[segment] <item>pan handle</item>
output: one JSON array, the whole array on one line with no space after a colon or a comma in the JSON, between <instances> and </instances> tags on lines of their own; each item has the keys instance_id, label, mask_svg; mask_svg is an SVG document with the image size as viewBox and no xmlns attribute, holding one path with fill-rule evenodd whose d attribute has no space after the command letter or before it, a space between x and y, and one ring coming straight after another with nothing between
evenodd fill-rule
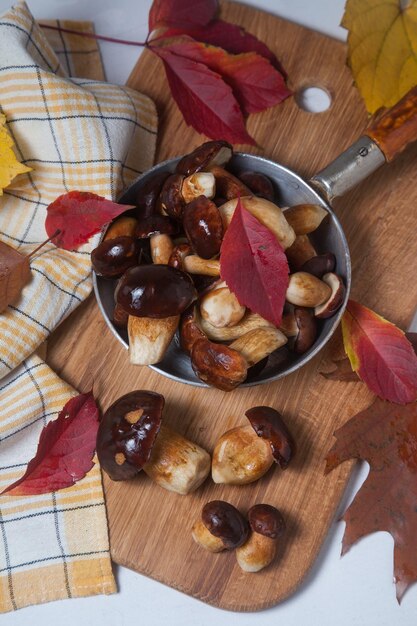
<instances>
[{"instance_id":1,"label":"pan handle","mask_svg":"<svg viewBox=\"0 0 417 626\"><path fill-rule=\"evenodd\" d=\"M407 145L417 140L417 87L414 87L395 105L391 109L387 109L371 123L362 136L351 146L331 163L312 178L310 182L329 203L335 197L343 195L347 191L355 186L386 162L390 162L405 149Z\"/></svg>"}]
</instances>

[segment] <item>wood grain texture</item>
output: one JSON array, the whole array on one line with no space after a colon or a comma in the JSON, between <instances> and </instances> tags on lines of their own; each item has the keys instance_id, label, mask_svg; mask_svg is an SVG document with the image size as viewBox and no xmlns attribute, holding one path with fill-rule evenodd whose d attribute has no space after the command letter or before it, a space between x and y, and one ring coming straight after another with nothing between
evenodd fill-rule
<instances>
[{"instance_id":1,"label":"wood grain texture","mask_svg":"<svg viewBox=\"0 0 417 626\"><path fill-rule=\"evenodd\" d=\"M227 429L246 422L243 411L258 404L270 404L282 412L299 446L295 462L284 472L274 467L261 481L241 488L215 485L209 479L197 493L186 497L168 493L152 484L144 474L129 482L116 484L104 478L113 560L216 606L237 611L255 611L278 603L297 589L317 557L350 476L352 463L345 463L327 477L323 476L325 454L333 443L332 432L351 416L369 404L371 395L362 384L327 381L318 373L343 353L339 333L318 358L285 380L262 386L236 390L230 394L175 383L146 368L129 366L127 353L109 332L92 297L69 318L52 337L49 347L49 363L74 386L84 390L94 382L94 391L104 409L119 396L134 389L151 389L166 395L165 422L212 452L217 438ZM330 111L314 115L300 110L294 98L269 111L249 117L248 128L259 144L252 151L272 158L308 177L325 165L356 138L367 123L366 113L345 64L346 49L343 43L239 4L223 3L222 17L244 26L267 43L277 54L288 71L294 91L309 85L323 85L333 97ZM415 275L415 206L417 198L416 148L406 150L397 162L382 170L338 202L336 208L350 242L354 272L352 296L406 329L417 303ZM289 525L280 556L272 566L257 574L242 573L233 554L208 554L192 542L190 529L206 501L219 498L228 500L245 512L253 503L267 502L281 509ZM155 98L160 116L160 128L157 161L189 151L204 140L185 125L169 93L160 62L145 51L129 80L129 85Z\"/></svg>"}]
</instances>

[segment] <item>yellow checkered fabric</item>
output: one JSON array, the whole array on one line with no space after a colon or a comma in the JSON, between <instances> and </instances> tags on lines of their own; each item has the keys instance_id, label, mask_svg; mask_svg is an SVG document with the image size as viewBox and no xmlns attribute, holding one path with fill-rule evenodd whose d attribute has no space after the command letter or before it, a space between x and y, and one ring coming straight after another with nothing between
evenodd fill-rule
<instances>
[{"instance_id":1,"label":"yellow checkered fabric","mask_svg":"<svg viewBox=\"0 0 417 626\"><path fill-rule=\"evenodd\" d=\"M14 140L18 159L33 170L17 177L0 198L0 240L26 254L46 238L44 223L47 205L59 195L70 190L86 190L115 199L121 190L153 163L158 119L151 99L129 89L100 82L103 76L98 48L93 40L39 29L25 4L21 3L0 18L0 112L6 115L8 129ZM55 493L28 497L0 496L0 613L49 600L116 591L110 563L106 518L99 467L95 465L85 478L72 487ZM32 279L16 303L0 316L0 490L21 476L36 450L40 431L49 420L53 419L74 391L56 376L34 351L91 291L90 251L95 244L95 240L72 253L48 245L31 259ZM68 27L92 29L90 25L61 23Z\"/></svg>"}]
</instances>

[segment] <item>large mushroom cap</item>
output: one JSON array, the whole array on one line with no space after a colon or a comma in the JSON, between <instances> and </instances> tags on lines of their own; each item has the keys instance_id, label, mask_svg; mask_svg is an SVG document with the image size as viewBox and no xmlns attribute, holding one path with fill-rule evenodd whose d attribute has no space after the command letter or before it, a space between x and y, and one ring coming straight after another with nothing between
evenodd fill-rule
<instances>
[{"instance_id":1,"label":"large mushroom cap","mask_svg":"<svg viewBox=\"0 0 417 626\"><path fill-rule=\"evenodd\" d=\"M199 171L206 170L213 165L224 165L229 161L233 153L233 148L229 143L223 140L204 142L192 152L184 156L178 163L176 167L176 172L188 176Z\"/></svg>"},{"instance_id":2,"label":"large mushroom cap","mask_svg":"<svg viewBox=\"0 0 417 626\"><path fill-rule=\"evenodd\" d=\"M156 213L139 220L136 229L136 236L139 238L146 238L156 234L160 234L175 235L178 231L178 226L171 218Z\"/></svg>"},{"instance_id":3,"label":"large mushroom cap","mask_svg":"<svg viewBox=\"0 0 417 626\"><path fill-rule=\"evenodd\" d=\"M155 265L150 265L134 267L127 271L120 280L115 293L117 303L132 316L147 317L160 319L181 314L198 297L192 281L188 274L180 270L167 265Z\"/></svg>"},{"instance_id":4,"label":"large mushroom cap","mask_svg":"<svg viewBox=\"0 0 417 626\"><path fill-rule=\"evenodd\" d=\"M138 390L124 395L111 405L104 414L99 426L97 437L97 453L101 466L113 480L125 480L134 477L149 459L153 446L161 425L162 413L165 401L163 396L155 392Z\"/></svg>"},{"instance_id":5,"label":"large mushroom cap","mask_svg":"<svg viewBox=\"0 0 417 626\"><path fill-rule=\"evenodd\" d=\"M292 437L279 412L271 407L265 406L258 406L250 409L245 413L258 436L269 440L273 456L275 460L282 469L286 469L295 452L295 445Z\"/></svg>"},{"instance_id":6,"label":"large mushroom cap","mask_svg":"<svg viewBox=\"0 0 417 626\"><path fill-rule=\"evenodd\" d=\"M140 249L140 242L132 237L128 236L120 236L111 239L107 239L101 242L91 253L91 260L93 268L97 275L105 277L116 277L120 276L129 268L138 264L138 260Z\"/></svg>"},{"instance_id":7,"label":"large mushroom cap","mask_svg":"<svg viewBox=\"0 0 417 626\"><path fill-rule=\"evenodd\" d=\"M201 380L224 391L230 391L234 389L246 379L248 366L246 360L239 352L224 345L211 342L205 338L195 340L191 348L191 363L194 371Z\"/></svg>"},{"instance_id":8,"label":"large mushroom cap","mask_svg":"<svg viewBox=\"0 0 417 626\"><path fill-rule=\"evenodd\" d=\"M223 224L221 216L218 209L215 204L204 195L200 195L185 206L183 213L183 225L187 236L195 252L201 257L205 259L209 259L217 255L220 251L223 234Z\"/></svg>"},{"instance_id":9,"label":"large mushroom cap","mask_svg":"<svg viewBox=\"0 0 417 626\"><path fill-rule=\"evenodd\" d=\"M252 531L275 540L285 532L285 522L282 515L279 510L272 506L267 504L258 504L251 507L248 512L248 519Z\"/></svg>"},{"instance_id":10,"label":"large mushroom cap","mask_svg":"<svg viewBox=\"0 0 417 626\"><path fill-rule=\"evenodd\" d=\"M202 522L212 535L221 538L224 544L227 549L233 549L243 544L247 539L249 532L249 526L245 519L241 514L234 506L227 502L219 500L215 500L207 503L203 508L202 513Z\"/></svg>"}]
</instances>

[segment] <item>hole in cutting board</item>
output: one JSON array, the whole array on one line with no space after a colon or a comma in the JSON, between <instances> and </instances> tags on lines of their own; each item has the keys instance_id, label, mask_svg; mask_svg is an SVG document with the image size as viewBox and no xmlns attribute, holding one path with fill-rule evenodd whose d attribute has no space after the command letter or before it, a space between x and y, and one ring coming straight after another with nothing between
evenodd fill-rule
<instances>
[{"instance_id":1,"label":"hole in cutting board","mask_svg":"<svg viewBox=\"0 0 417 626\"><path fill-rule=\"evenodd\" d=\"M329 109L332 103L332 99L330 93L322 87L310 86L299 90L296 95L296 101L299 107L305 111L312 113L318 113L323 112Z\"/></svg>"}]
</instances>

